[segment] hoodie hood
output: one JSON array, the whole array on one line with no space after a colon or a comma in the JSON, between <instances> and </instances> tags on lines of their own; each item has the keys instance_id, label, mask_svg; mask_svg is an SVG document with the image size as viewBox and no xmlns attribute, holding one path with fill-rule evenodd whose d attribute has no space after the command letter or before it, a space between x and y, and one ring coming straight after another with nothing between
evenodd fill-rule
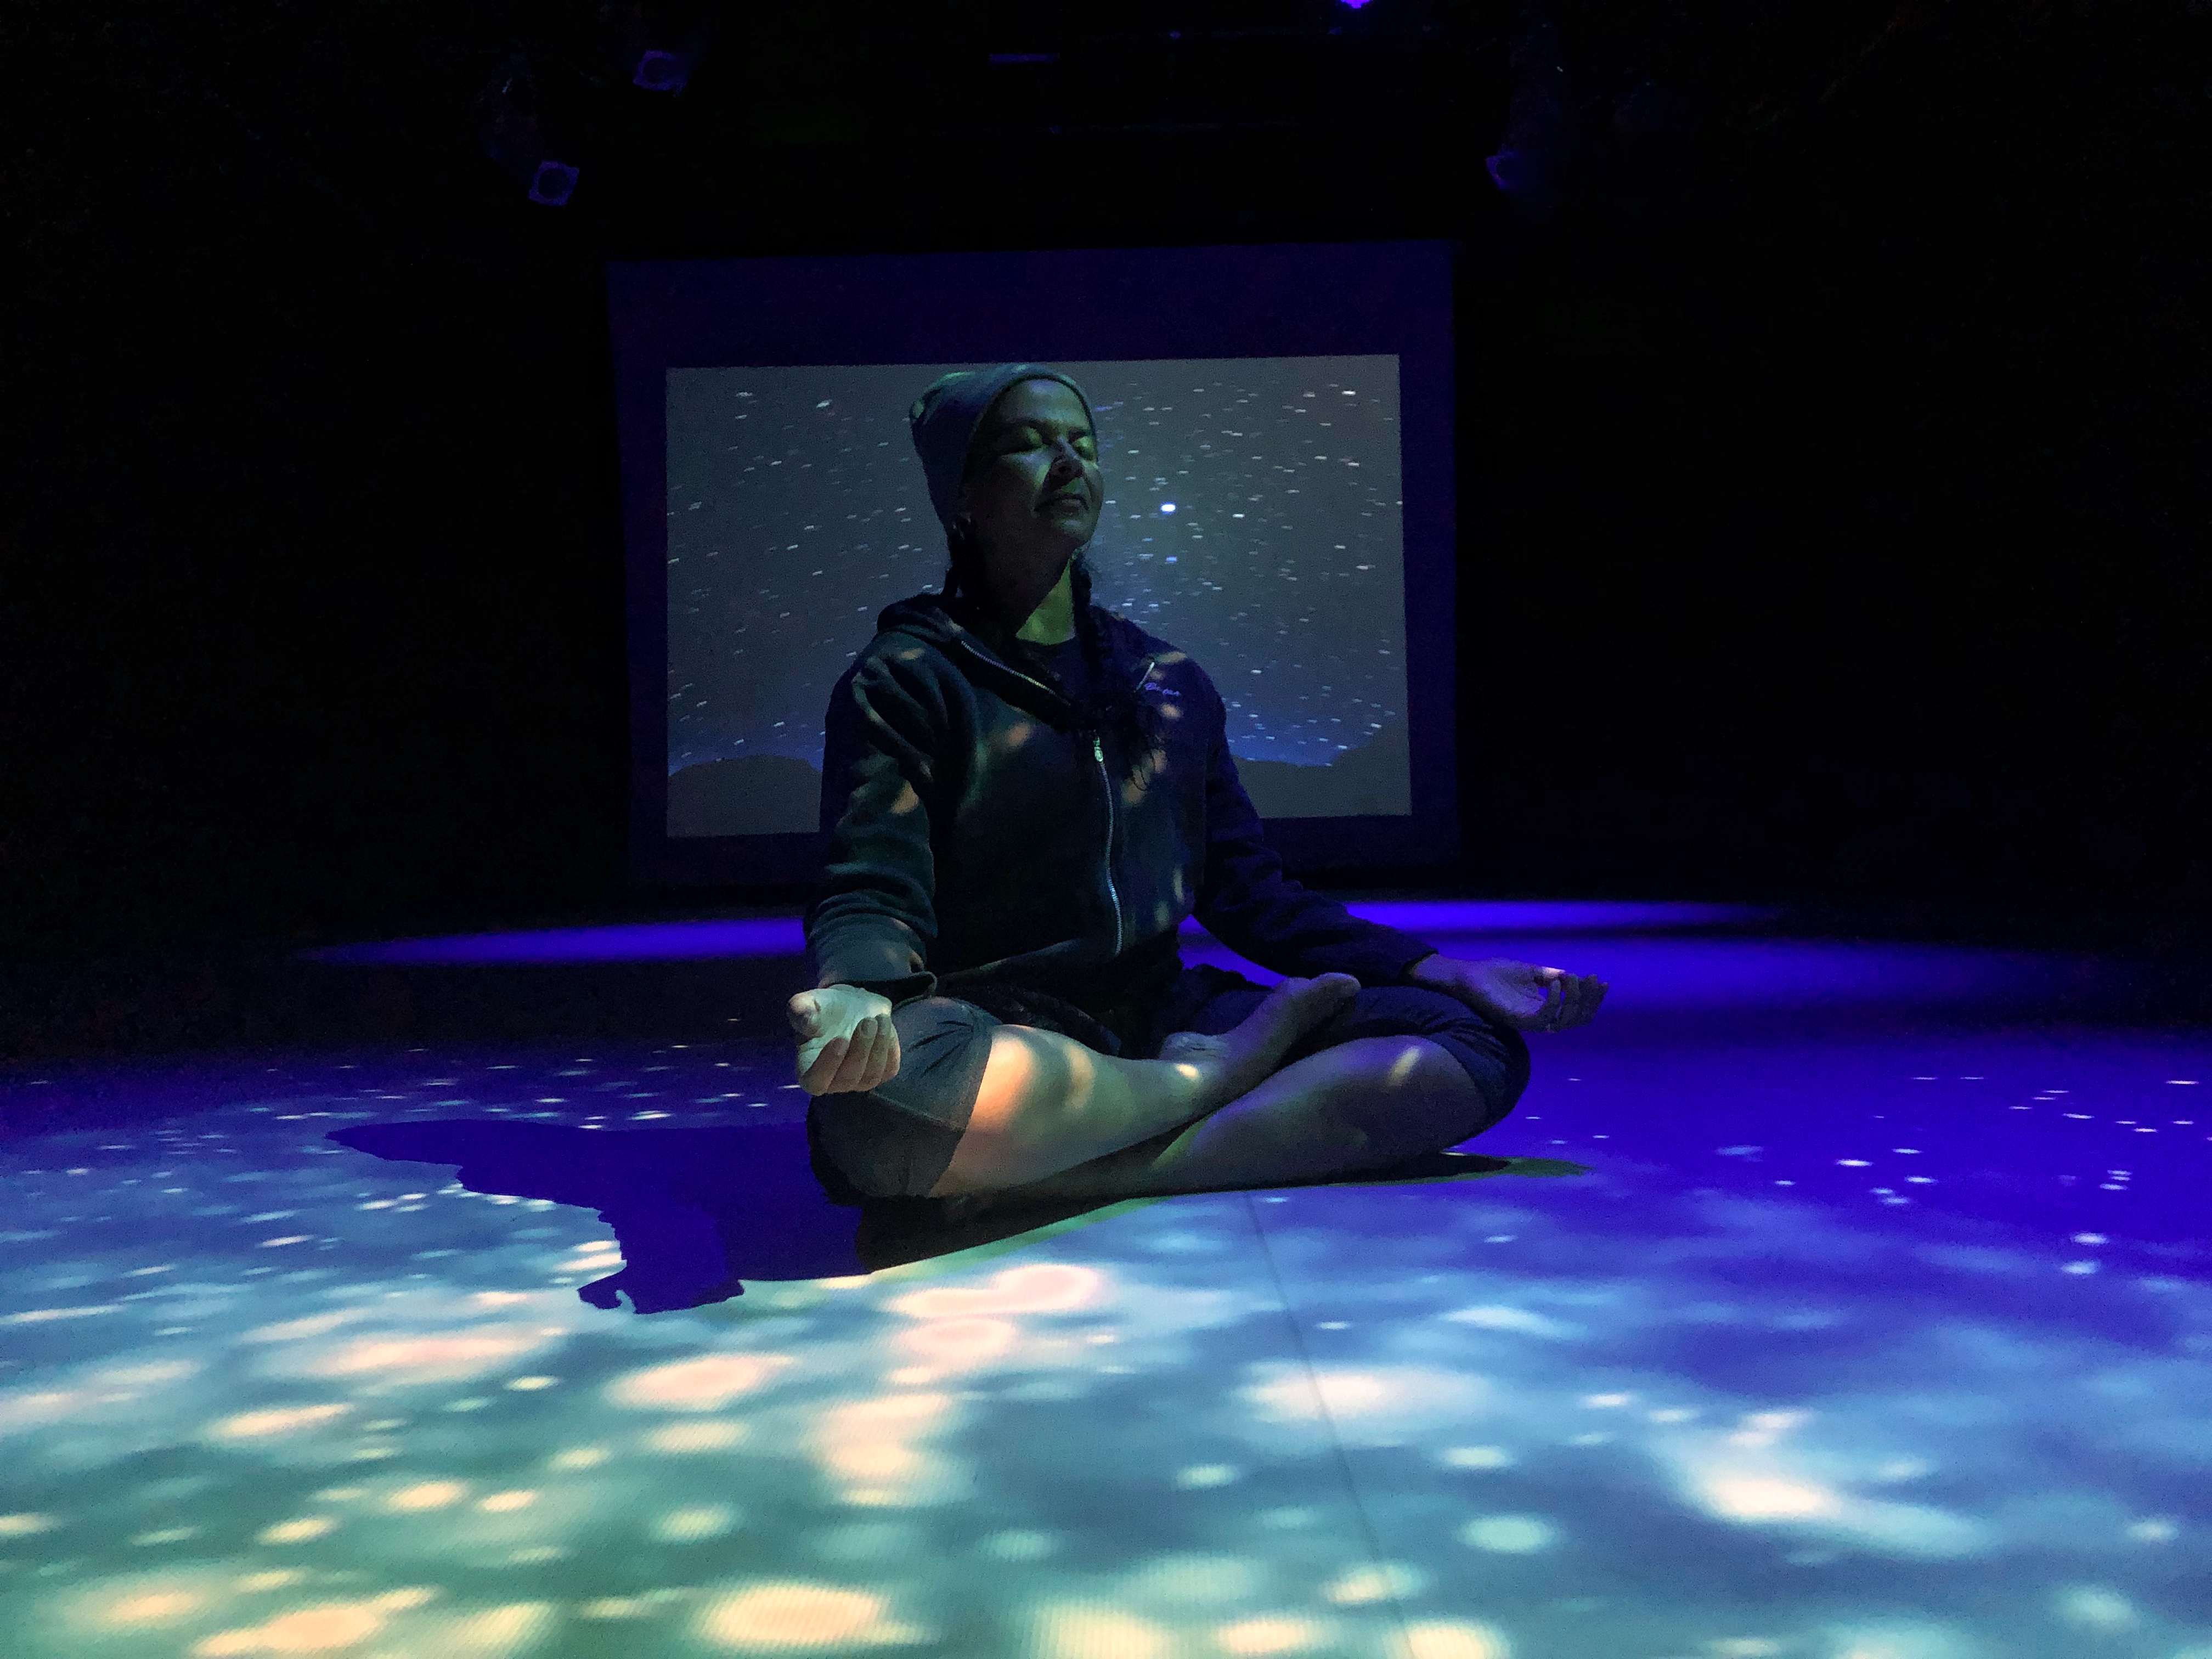
<instances>
[{"instance_id":1,"label":"hoodie hood","mask_svg":"<svg viewBox=\"0 0 2212 1659\"><path fill-rule=\"evenodd\" d=\"M902 635L927 643L960 665L970 679L1010 702L1026 707L1064 726L1075 716L1075 706L1061 691L1003 658L963 617L971 614L964 599L924 592L891 604L878 615L878 633ZM1114 662L1128 664L1133 677L1136 665L1170 648L1125 618L1097 606L1104 618Z\"/></svg>"}]
</instances>

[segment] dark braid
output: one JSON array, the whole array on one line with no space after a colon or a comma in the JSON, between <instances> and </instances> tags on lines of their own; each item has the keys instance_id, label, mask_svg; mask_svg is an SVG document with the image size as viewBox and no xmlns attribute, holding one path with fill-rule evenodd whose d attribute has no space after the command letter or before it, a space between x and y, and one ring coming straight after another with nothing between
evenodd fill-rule
<instances>
[{"instance_id":1,"label":"dark braid","mask_svg":"<svg viewBox=\"0 0 2212 1659\"><path fill-rule=\"evenodd\" d=\"M951 562L941 588L945 597L965 599L971 605L980 606L987 604L981 545L970 522L964 518L955 520L947 530L948 551Z\"/></svg>"},{"instance_id":2,"label":"dark braid","mask_svg":"<svg viewBox=\"0 0 2212 1659\"><path fill-rule=\"evenodd\" d=\"M1085 717L1113 737L1127 759L1131 775L1137 775L1160 741L1159 717L1135 684L1136 665L1115 662L1104 612L1092 605L1092 570L1086 553L1079 553L1073 561L1071 584L1074 620L1084 657L1097 690L1085 701Z\"/></svg>"}]
</instances>

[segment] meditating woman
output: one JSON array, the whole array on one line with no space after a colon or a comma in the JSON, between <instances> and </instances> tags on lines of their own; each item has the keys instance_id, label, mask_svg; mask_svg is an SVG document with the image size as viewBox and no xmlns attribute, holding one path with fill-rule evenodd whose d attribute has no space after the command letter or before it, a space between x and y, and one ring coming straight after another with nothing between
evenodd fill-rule
<instances>
[{"instance_id":1,"label":"meditating woman","mask_svg":"<svg viewBox=\"0 0 2212 1659\"><path fill-rule=\"evenodd\" d=\"M894 604L831 697L823 788L829 863L805 925L818 986L789 1000L817 1171L842 1200L999 1194L1057 1200L1268 1186L1379 1170L1478 1135L1510 1111L1528 1075L1522 1029L1565 1030L1589 1020L1606 991L1596 978L1504 960L1456 961L1284 875L1230 757L1222 698L1197 664L1171 645L1094 605L1084 550L1098 524L1103 489L1095 421L1082 388L1053 369L1012 363L941 378L910 408L909 424L951 555L945 590ZM1192 915L1232 950L1286 978L1271 990L1218 968L1180 963L1177 929Z\"/></svg>"}]
</instances>

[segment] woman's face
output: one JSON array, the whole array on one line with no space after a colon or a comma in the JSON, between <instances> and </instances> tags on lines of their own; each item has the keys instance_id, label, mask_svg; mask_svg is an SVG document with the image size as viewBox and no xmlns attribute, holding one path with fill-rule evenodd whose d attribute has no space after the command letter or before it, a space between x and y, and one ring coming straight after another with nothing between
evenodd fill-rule
<instances>
[{"instance_id":1,"label":"woman's face","mask_svg":"<svg viewBox=\"0 0 2212 1659\"><path fill-rule=\"evenodd\" d=\"M1094 536L1103 502L1103 481L1095 435L1078 394L1058 381L1033 380L1018 382L996 400L972 448L973 467L963 489L962 509L974 523L989 579L1021 588L1052 586L1067 561Z\"/></svg>"}]
</instances>

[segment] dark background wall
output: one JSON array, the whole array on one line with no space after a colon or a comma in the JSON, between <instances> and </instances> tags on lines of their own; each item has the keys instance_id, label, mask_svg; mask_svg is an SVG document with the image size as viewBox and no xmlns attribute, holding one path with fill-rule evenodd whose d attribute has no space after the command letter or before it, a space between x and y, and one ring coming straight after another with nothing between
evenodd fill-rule
<instances>
[{"instance_id":1,"label":"dark background wall","mask_svg":"<svg viewBox=\"0 0 2212 1659\"><path fill-rule=\"evenodd\" d=\"M10 116L3 207L18 295L6 319L5 633L0 660L0 954L20 959L539 918L623 905L622 621L600 268L607 258L1441 235L1462 244L1462 781L1470 891L1777 896L2079 918L2169 932L2207 908L2207 268L2212 13L2202 1L1638 6L1252 3L1070 11L786 7L723 20L680 98L629 87L620 53L659 22L588 8L369 3L196 9L23 0L0 26ZM483 155L484 92L523 53L550 144L584 170L568 206L538 206ZM1501 191L1483 158L1506 147L1522 158Z\"/></svg>"}]
</instances>

